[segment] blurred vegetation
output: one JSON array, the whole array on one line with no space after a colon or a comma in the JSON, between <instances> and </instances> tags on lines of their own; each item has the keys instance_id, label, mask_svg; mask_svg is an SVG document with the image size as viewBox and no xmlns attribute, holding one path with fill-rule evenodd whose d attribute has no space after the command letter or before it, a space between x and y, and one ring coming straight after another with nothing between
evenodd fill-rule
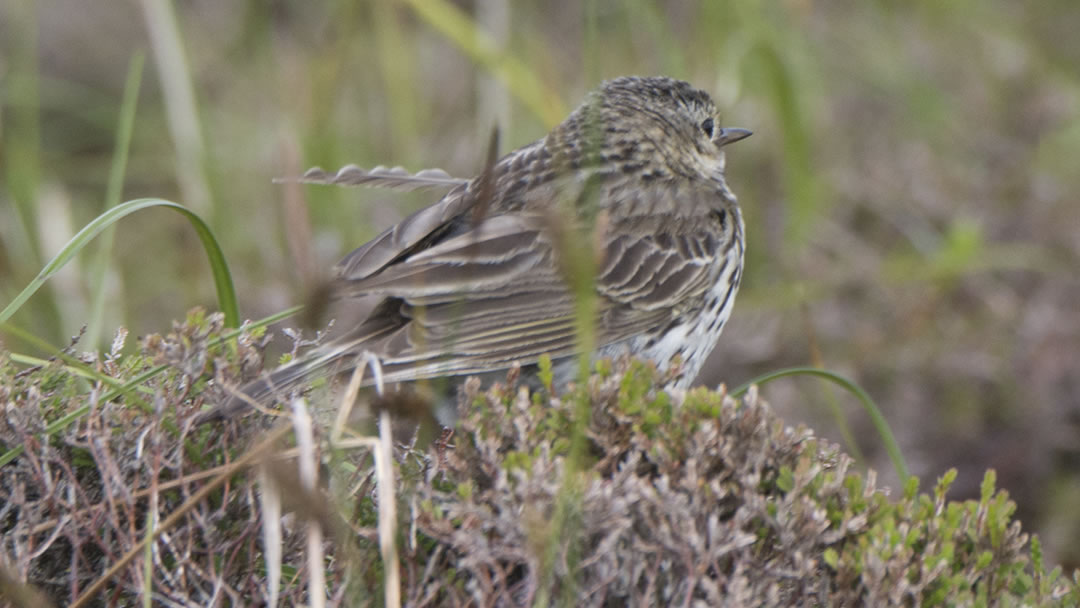
<instances>
[{"instance_id":1,"label":"blurred vegetation","mask_svg":"<svg viewBox=\"0 0 1080 608\"><path fill-rule=\"evenodd\" d=\"M0 303L10 302L80 228L117 202L151 195L187 204L209 223L230 264L243 317L259 318L295 305L342 254L430 198L371 191L274 185L270 178L297 174L308 166L399 164L413 170L433 166L467 177L481 166L489 132L497 123L505 146L515 147L539 137L601 79L624 74L664 74L686 79L714 94L729 123L756 132L729 152L728 179L743 204L750 233L746 278L735 313L701 382L735 384L786 365L820 365L856 378L885 410L914 474L928 480L956 466L955 495L974 498L988 466L1015 499L1026 527L1040 533L1048 560L1078 566L1080 405L1080 202L1080 120L1080 4L1067 0L1040 2L697 2L439 1L235 2L142 0L85 5L71 0L7 0L0 10ZM0 333L6 351L49 356L90 322L88 350L106 345L117 326L142 334L161 331L193 305L216 303L215 284L196 234L179 215L152 209L131 215L50 280ZM857 404L806 379L770 384L769 397L783 416L834 436L830 407L842 408L870 464L890 483L887 457Z\"/></svg>"}]
</instances>

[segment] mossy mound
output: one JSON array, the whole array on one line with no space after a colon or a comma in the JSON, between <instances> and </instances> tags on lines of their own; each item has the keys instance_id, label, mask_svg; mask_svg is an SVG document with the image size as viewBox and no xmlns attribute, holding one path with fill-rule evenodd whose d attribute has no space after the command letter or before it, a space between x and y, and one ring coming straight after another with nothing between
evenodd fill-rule
<instances>
[{"instance_id":1,"label":"mossy mound","mask_svg":"<svg viewBox=\"0 0 1080 608\"><path fill-rule=\"evenodd\" d=\"M914 480L895 497L876 487L874 477L853 471L851 459L807 429L786 427L753 389L741 399L701 388L674 396L653 387L664 380L643 363L622 360L562 396L518 388L513 377L483 391L476 381L466 385L453 437L424 449L397 450L398 545L403 599L411 606L482 605L1078 605L1080 585L1043 565L1036 540L1030 543L1012 516L1013 506L988 472L980 501L948 502L949 474L928 494L919 494ZM140 385L144 389L109 400L105 381L87 388L59 361L22 373L5 361L0 392L7 414L0 423L3 449L24 448L2 468L0 531L8 597L14 597L14 580L26 581L60 603L68 603L141 539L151 513L161 522L206 481L198 471L229 461L266 428L261 414L225 424L196 427L188 424L209 397L219 398L211 378L235 380L253 374L254 337L222 341L220 318L195 314L168 336L146 339L141 355L86 357L98 374L125 383L164 361L168 367ZM228 600L255 603L266 599L266 561L256 475L233 476L156 541L150 561L120 570L101 595L123 603L139 601L148 587L159 600L205 605ZM351 605L383 605L383 571L376 533L375 485L367 452L322 451L330 481L325 492L293 500L297 516L284 517L282 600L303 602L308 588L303 515L314 514L328 531L326 567L329 593ZM88 412L49 436L45 421L87 405ZM574 423L587 411L587 424Z\"/></svg>"}]
</instances>

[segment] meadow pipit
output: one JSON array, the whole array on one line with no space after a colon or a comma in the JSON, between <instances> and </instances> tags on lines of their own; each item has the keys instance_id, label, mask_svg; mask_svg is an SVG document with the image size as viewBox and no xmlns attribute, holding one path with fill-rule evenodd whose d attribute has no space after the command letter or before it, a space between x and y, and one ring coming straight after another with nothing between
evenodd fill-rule
<instances>
[{"instance_id":1,"label":"meadow pipit","mask_svg":"<svg viewBox=\"0 0 1080 608\"><path fill-rule=\"evenodd\" d=\"M426 379L502 373L518 362L527 370L544 354L551 355L558 384L574 378L581 348L576 314L592 311L594 357L615 357L626 353L651 360L664 370L677 358L681 362L674 386L683 389L695 378L729 317L741 277L744 255L744 224L736 199L725 182L725 147L750 135L748 130L721 127L716 106L706 93L671 78L624 77L604 83L546 137L505 155L477 177L454 188L437 203L410 216L346 256L336 268L335 294L344 297L374 294L383 298L367 319L340 338L242 388L245 398L260 400L320 376L350 371L367 351L379 357L386 382L411 382ZM577 306L574 273L587 269L592 307ZM237 410L247 399L235 396L220 414Z\"/></svg>"}]
</instances>

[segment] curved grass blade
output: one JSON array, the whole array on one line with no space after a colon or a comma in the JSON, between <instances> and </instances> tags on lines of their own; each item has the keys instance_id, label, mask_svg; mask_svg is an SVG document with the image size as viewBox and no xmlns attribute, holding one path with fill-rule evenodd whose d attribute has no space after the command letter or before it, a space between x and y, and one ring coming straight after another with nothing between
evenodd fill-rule
<instances>
[{"instance_id":1,"label":"curved grass blade","mask_svg":"<svg viewBox=\"0 0 1080 608\"><path fill-rule=\"evenodd\" d=\"M899 478L902 484L906 483L910 474L902 454L887 421L869 395L860 387L852 381L843 376L829 371L811 367L796 367L778 370L759 376L741 385L729 393L736 398L744 394L752 384L763 385L773 380L789 376L804 375L820 377L831 381L852 393L861 403L871 419L883 442Z\"/></svg>"},{"instance_id":2,"label":"curved grass blade","mask_svg":"<svg viewBox=\"0 0 1080 608\"><path fill-rule=\"evenodd\" d=\"M104 212L80 230L42 270L38 275L0 314L0 324L8 319L52 276L93 240L96 236L122 218L142 209L157 207L163 207L179 212L188 219L201 240L210 262L217 291L219 307L225 315L225 322L228 327L237 327L239 323L239 314L236 296L229 270L222 251L208 225L196 214L182 205L162 199L149 198L125 202Z\"/></svg>"}]
</instances>

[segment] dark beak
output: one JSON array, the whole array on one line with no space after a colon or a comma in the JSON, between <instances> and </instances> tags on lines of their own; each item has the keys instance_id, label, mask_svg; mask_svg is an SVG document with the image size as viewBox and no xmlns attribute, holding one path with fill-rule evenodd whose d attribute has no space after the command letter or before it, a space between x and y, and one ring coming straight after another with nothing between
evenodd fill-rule
<instances>
[{"instance_id":1,"label":"dark beak","mask_svg":"<svg viewBox=\"0 0 1080 608\"><path fill-rule=\"evenodd\" d=\"M738 128L722 128L719 133L716 139L716 144L720 147L742 140L752 135L752 132L746 129Z\"/></svg>"}]
</instances>

